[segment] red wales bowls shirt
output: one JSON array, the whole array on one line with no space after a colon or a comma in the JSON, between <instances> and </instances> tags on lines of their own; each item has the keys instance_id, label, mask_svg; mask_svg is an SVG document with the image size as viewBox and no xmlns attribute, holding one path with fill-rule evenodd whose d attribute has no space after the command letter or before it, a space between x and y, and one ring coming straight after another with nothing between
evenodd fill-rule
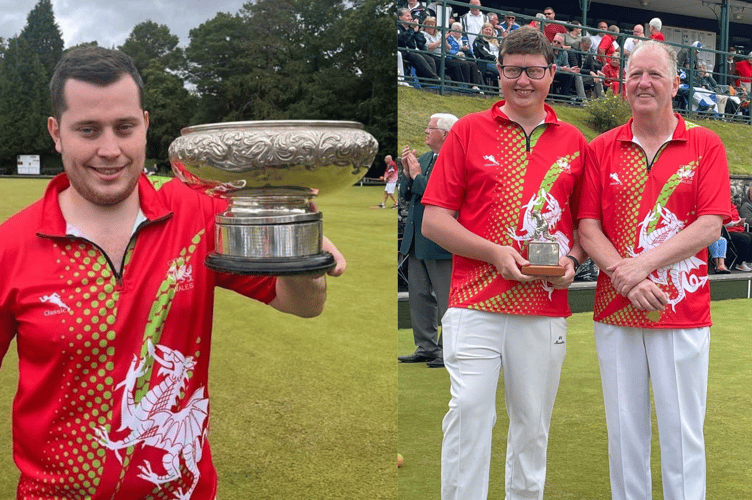
<instances>
[{"instance_id":1,"label":"red wales bowls shirt","mask_svg":"<svg viewBox=\"0 0 752 500\"><path fill-rule=\"evenodd\" d=\"M85 238L69 235L58 202L58 194L70 185L63 173L51 181L44 198L0 225L0 358L5 355L12 339L16 339L19 361L19 385L13 405L13 454L20 473L17 499L102 499L185 498L215 500L217 480L207 436L209 407L208 372L215 285L225 287L268 304L274 297L276 279L214 274L204 266L205 256L214 251L214 216L226 207L226 202L194 191L180 182L141 177L138 185L141 210L146 219L139 225L127 249L120 274L100 249Z\"/></svg>"},{"instance_id":2,"label":"red wales bowls shirt","mask_svg":"<svg viewBox=\"0 0 752 500\"><path fill-rule=\"evenodd\" d=\"M546 118L528 137L519 124L513 122L500 110L505 101L500 101L489 110L465 116L454 125L442 147L422 201L426 205L433 205L458 212L457 219L466 229L496 244L512 246L527 259L529 243L535 238L536 217L542 217L559 246L559 256L566 255L573 246L573 215L577 209L577 195L587 149L586 140L579 131L567 123L559 122L553 109L545 105ZM505 280L492 264L455 255L453 259L452 281L449 306L509 314L534 315L560 317L570 315L566 290L556 290L541 281L523 283Z\"/></svg>"},{"instance_id":3,"label":"red wales bowls shirt","mask_svg":"<svg viewBox=\"0 0 752 500\"><path fill-rule=\"evenodd\" d=\"M607 132L593 140L583 188L579 218L599 219L605 234L623 258L636 256L663 243L703 215L718 215L729 218L730 185L727 161L723 145L717 135L709 130L685 121L677 114L679 121L671 139L661 148L650 166L643 149L633 141L631 122ZM617 293L606 273L599 273L594 308L594 321L620 326L642 328L690 328L710 326L710 291L707 275L707 249L703 248L695 255L673 265L658 269L648 276L668 297L669 301L664 313L635 310L627 298Z\"/></svg>"}]
</instances>

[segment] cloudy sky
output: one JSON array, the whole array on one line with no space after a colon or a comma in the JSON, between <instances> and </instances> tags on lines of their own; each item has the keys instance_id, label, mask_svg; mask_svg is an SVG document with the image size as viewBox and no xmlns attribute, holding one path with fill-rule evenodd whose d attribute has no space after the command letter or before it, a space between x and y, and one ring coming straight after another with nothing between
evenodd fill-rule
<instances>
[{"instance_id":1,"label":"cloudy sky","mask_svg":"<svg viewBox=\"0 0 752 500\"><path fill-rule=\"evenodd\" d=\"M190 30L211 19L219 12L236 14L247 0L127 0L110 2L99 0L51 0L56 21L61 29L66 48L84 42L96 40L100 46L110 47L122 45L136 24L149 20L168 26L171 33L179 37L181 46L186 47L189 41L188 34ZM0 36L6 39L18 35L25 25L27 16L39 0L0 0Z\"/></svg>"}]
</instances>

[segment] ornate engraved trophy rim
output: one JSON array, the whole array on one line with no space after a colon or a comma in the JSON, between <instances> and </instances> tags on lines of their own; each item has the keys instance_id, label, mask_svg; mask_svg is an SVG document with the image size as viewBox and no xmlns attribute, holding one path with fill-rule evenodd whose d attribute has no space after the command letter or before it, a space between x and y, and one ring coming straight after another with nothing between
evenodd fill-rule
<instances>
[{"instance_id":1,"label":"ornate engraved trophy rim","mask_svg":"<svg viewBox=\"0 0 752 500\"><path fill-rule=\"evenodd\" d=\"M264 120L260 121L248 121L222 122L196 125L187 127L181 129L181 135L185 135L200 132L214 132L235 130L265 129L307 128L305 129L316 128L328 129L337 128L344 128L360 130L365 130L364 126L361 122L351 121L325 120Z\"/></svg>"}]
</instances>

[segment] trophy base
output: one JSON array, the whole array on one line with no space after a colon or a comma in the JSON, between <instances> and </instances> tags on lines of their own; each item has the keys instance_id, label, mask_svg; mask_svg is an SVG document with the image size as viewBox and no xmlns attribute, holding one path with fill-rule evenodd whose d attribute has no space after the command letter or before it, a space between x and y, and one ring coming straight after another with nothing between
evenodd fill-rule
<instances>
[{"instance_id":1,"label":"trophy base","mask_svg":"<svg viewBox=\"0 0 752 500\"><path fill-rule=\"evenodd\" d=\"M286 276L293 275L323 274L334 267L336 262L331 253L323 252L319 254L300 257L275 257L254 258L230 256L214 253L207 256L204 264L210 269L217 272L245 275Z\"/></svg>"},{"instance_id":2,"label":"trophy base","mask_svg":"<svg viewBox=\"0 0 752 500\"><path fill-rule=\"evenodd\" d=\"M526 275L537 276L547 276L556 277L563 276L566 271L564 267L560 266L536 265L530 265L528 266L524 266L521 268L521 272Z\"/></svg>"}]
</instances>

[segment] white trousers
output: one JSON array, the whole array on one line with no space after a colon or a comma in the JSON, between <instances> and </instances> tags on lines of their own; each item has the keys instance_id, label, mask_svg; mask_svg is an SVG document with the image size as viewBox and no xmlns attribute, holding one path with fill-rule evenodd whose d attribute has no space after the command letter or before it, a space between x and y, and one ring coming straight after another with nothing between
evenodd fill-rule
<instances>
[{"instance_id":1,"label":"white trousers","mask_svg":"<svg viewBox=\"0 0 752 500\"><path fill-rule=\"evenodd\" d=\"M444 347L444 362L450 376L451 396L448 412L443 421L442 466L442 500L486 500L488 492L492 431L496 421L496 392L500 374L503 369L506 407L510 422L507 441L505 476L506 500L543 499L546 470L546 455L551 415L559 383L561 368L566 352L566 319L559 318L507 315L455 308L449 308L442 320Z\"/></svg>"},{"instance_id":2,"label":"white trousers","mask_svg":"<svg viewBox=\"0 0 752 500\"><path fill-rule=\"evenodd\" d=\"M706 409L710 332L708 327L701 328L669 330L627 328L595 323L595 338L603 390L608 432L610 477L613 500L650 500L652 496L650 463L651 421L650 384L652 383L658 425L664 498L672 500L705 500L706 490L706 472L703 428Z\"/></svg>"}]
</instances>

